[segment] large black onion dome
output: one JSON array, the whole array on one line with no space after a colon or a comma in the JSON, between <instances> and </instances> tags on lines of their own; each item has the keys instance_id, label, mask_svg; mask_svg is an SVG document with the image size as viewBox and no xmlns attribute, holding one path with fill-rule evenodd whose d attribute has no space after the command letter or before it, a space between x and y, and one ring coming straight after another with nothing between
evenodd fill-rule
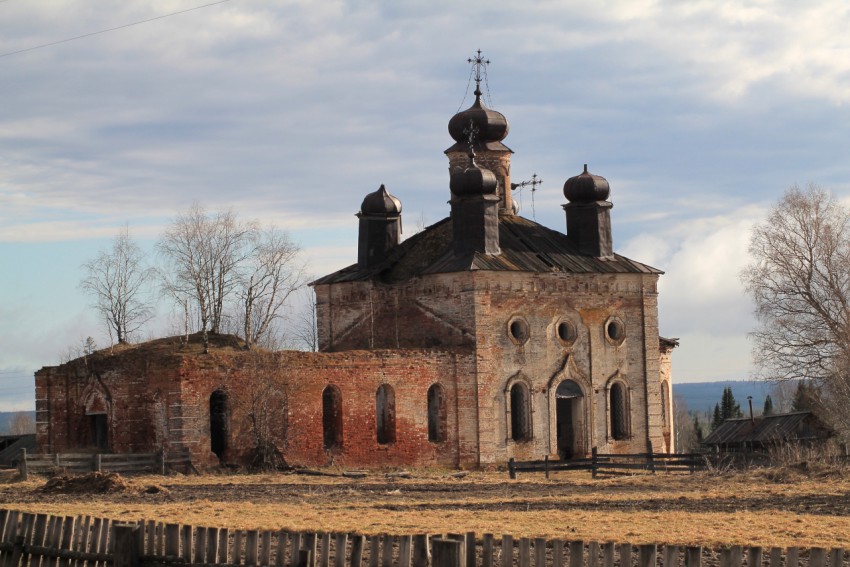
<instances>
[{"instance_id":1,"label":"large black onion dome","mask_svg":"<svg viewBox=\"0 0 850 567\"><path fill-rule=\"evenodd\" d=\"M450 189L455 195L464 196L491 194L496 193L498 182L495 175L489 170L480 168L475 164L474 159L470 159L471 163L467 168L462 170L458 169L450 176Z\"/></svg>"},{"instance_id":2,"label":"large black onion dome","mask_svg":"<svg viewBox=\"0 0 850 567\"><path fill-rule=\"evenodd\" d=\"M563 191L566 198L572 203L588 203L607 200L610 193L610 187L608 182L604 177L588 173L587 164L585 164L583 173L570 178L565 182Z\"/></svg>"},{"instance_id":3,"label":"large black onion dome","mask_svg":"<svg viewBox=\"0 0 850 567\"><path fill-rule=\"evenodd\" d=\"M378 190L367 195L364 199L361 205L360 212L365 215L378 214L383 215L400 214L402 210L402 205L400 200L388 192L383 183Z\"/></svg>"},{"instance_id":4,"label":"large black onion dome","mask_svg":"<svg viewBox=\"0 0 850 567\"><path fill-rule=\"evenodd\" d=\"M448 130L452 138L457 142L467 142L470 136L466 131L470 127L470 121L476 130L475 140L476 144L486 144L492 142L500 142L507 136L509 129L508 122L505 116L499 112L488 108L481 102L481 92L477 90L475 102L471 107L456 114L451 118L448 124Z\"/></svg>"}]
</instances>

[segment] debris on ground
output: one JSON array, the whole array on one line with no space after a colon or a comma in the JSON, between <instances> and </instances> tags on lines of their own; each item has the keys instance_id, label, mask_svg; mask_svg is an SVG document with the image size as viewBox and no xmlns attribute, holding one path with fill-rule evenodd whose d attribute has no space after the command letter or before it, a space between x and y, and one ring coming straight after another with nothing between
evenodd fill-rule
<instances>
[{"instance_id":1,"label":"debris on ground","mask_svg":"<svg viewBox=\"0 0 850 567\"><path fill-rule=\"evenodd\" d=\"M130 493L163 494L169 491L165 488L157 485L143 486L138 486L126 480L117 472L104 473L100 472L92 472L76 476L65 474L55 476L51 478L39 489L43 492L53 494L103 494Z\"/></svg>"}]
</instances>

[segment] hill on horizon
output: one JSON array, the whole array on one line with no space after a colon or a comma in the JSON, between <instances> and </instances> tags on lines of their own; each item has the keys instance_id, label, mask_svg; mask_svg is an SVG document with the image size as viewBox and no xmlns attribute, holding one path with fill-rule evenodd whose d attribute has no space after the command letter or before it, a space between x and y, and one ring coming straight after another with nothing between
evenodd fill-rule
<instances>
[{"instance_id":1,"label":"hill on horizon","mask_svg":"<svg viewBox=\"0 0 850 567\"><path fill-rule=\"evenodd\" d=\"M721 399L723 391L726 387L731 387L733 395L746 416L748 411L747 396L752 396L753 407L755 414L761 414L765 398L770 393L776 408L778 401L775 394L776 384L768 382L752 380L701 382L673 384L673 395L684 400L688 411L711 412Z\"/></svg>"}]
</instances>

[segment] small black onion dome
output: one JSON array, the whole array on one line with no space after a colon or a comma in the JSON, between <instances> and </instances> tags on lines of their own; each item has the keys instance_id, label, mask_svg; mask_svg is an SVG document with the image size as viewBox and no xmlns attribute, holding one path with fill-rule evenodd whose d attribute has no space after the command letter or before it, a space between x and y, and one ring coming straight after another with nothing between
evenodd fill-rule
<instances>
[{"instance_id":1,"label":"small black onion dome","mask_svg":"<svg viewBox=\"0 0 850 567\"><path fill-rule=\"evenodd\" d=\"M485 144L491 142L500 142L508 135L509 127L506 117L499 112L488 108L481 102L481 91L476 91L476 98L474 103L471 107L456 114L451 118L448 124L448 130L452 138L457 142L468 142L468 134L464 132L471 122L477 130L475 141L478 144Z\"/></svg>"},{"instance_id":2,"label":"small black onion dome","mask_svg":"<svg viewBox=\"0 0 850 567\"><path fill-rule=\"evenodd\" d=\"M482 194L492 194L496 192L498 184L496 177L490 170L479 168L472 159L470 164L466 169L462 170L458 169L450 176L450 189L455 195L462 196L468 196Z\"/></svg>"},{"instance_id":3,"label":"small black onion dome","mask_svg":"<svg viewBox=\"0 0 850 567\"><path fill-rule=\"evenodd\" d=\"M400 200L388 192L383 183L378 190L367 195L362 202L360 210L361 214L379 214L383 215L396 214L400 214L402 210L402 205Z\"/></svg>"},{"instance_id":4,"label":"small black onion dome","mask_svg":"<svg viewBox=\"0 0 850 567\"><path fill-rule=\"evenodd\" d=\"M572 203L588 203L607 200L610 193L610 187L608 182L604 177L588 173L587 164L585 164L583 173L570 178L565 182L563 191L566 198Z\"/></svg>"}]
</instances>

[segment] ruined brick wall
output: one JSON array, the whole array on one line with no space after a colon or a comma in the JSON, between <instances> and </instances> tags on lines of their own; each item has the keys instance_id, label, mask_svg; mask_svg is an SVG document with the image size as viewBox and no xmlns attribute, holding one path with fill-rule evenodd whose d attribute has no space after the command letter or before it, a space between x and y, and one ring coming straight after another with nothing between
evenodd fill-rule
<instances>
[{"instance_id":1,"label":"ruined brick wall","mask_svg":"<svg viewBox=\"0 0 850 567\"><path fill-rule=\"evenodd\" d=\"M172 358L152 359L131 352L116 356L108 356L103 352L54 367L45 367L35 374L37 443L41 452L66 452L72 450L127 452L150 452L164 446L170 435L167 419L169 400L173 400L178 389L177 368ZM96 427L101 418L107 430L101 447L97 447Z\"/></svg>"},{"instance_id":2,"label":"ruined brick wall","mask_svg":"<svg viewBox=\"0 0 850 567\"><path fill-rule=\"evenodd\" d=\"M457 422L476 419L469 400L475 379L474 357L468 351L350 351L342 353L253 352L231 349L214 349L208 354L152 355L143 348L114 356L98 355L84 364L80 361L40 370L36 375L38 406L38 442L42 453L85 449L119 452L139 452L187 447L197 465L215 465L220 459L213 451L212 431L223 431L214 419L213 393L225 400L226 418L224 448L218 447L224 462L249 464L253 455L258 407L268 416L269 437L289 464L314 466L332 464L361 467L436 465L452 467L478 465L477 429ZM342 444L337 448L325 449L323 434L323 391L330 385L339 389L342 403ZM376 416L376 392L384 384L394 392L394 440L378 443ZM443 439L429 440L428 391L433 384L440 384L443 404ZM108 418L108 447L98 449L89 435L93 411Z\"/></svg>"},{"instance_id":3,"label":"ruined brick wall","mask_svg":"<svg viewBox=\"0 0 850 567\"><path fill-rule=\"evenodd\" d=\"M345 466L409 466L413 465L470 466L477 464L477 447L458 437L458 377L462 381L473 372L470 355L461 353L418 351L350 351L342 353L306 353L289 351L271 354L258 359L250 353L216 354L205 360L199 357L184 360L181 372L183 387L181 402L183 407L207 408L211 394L218 389L226 392L231 402L231 436L226 461L247 462L251 447L250 398L260 380L269 380L277 391L284 394L285 404L279 408L281 416L274 440L289 464L316 466L334 464ZM323 435L323 392L329 385L338 388L342 402L342 444L339 448L325 449ZM376 392L382 384L390 385L395 395L395 441L379 444L376 429ZM428 440L427 392L434 383L442 385L446 410L446 439L440 443ZM188 428L196 434L185 439L197 461L212 464L215 460L209 449L210 432L209 411L200 411Z\"/></svg>"}]
</instances>

